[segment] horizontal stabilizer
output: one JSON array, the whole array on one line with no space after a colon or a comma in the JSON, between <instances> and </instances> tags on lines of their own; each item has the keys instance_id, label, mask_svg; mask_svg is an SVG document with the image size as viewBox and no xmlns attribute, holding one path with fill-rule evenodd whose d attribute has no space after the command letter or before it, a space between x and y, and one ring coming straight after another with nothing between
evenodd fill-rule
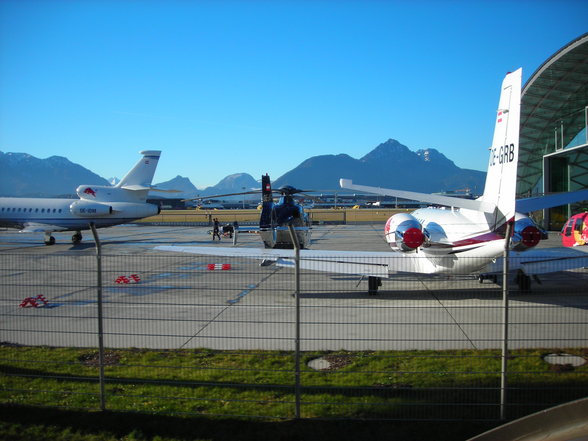
<instances>
[{"instance_id":1,"label":"horizontal stabilizer","mask_svg":"<svg viewBox=\"0 0 588 441\"><path fill-rule=\"evenodd\" d=\"M394 197L440 205L486 212L492 213L495 207L493 204L478 200L465 199L439 195L399 190L387 189L362 185L357 185L353 184L352 180L346 179L340 179L340 185L342 188Z\"/></svg>"},{"instance_id":2,"label":"horizontal stabilizer","mask_svg":"<svg viewBox=\"0 0 588 441\"><path fill-rule=\"evenodd\" d=\"M180 190L173 190L159 189L155 187L150 186L138 185L126 185L121 187L122 188L126 190L137 191L145 190L157 192L170 193L179 193L182 191Z\"/></svg>"},{"instance_id":3,"label":"horizontal stabilizer","mask_svg":"<svg viewBox=\"0 0 588 441\"><path fill-rule=\"evenodd\" d=\"M580 201L588 200L588 189L578 191L561 193L516 200L516 211L522 213L526 213L534 211L568 204Z\"/></svg>"},{"instance_id":4,"label":"horizontal stabilizer","mask_svg":"<svg viewBox=\"0 0 588 441\"><path fill-rule=\"evenodd\" d=\"M151 190L151 188L147 186L137 185L126 185L121 187L122 188L126 190L136 191L147 190Z\"/></svg>"}]
</instances>

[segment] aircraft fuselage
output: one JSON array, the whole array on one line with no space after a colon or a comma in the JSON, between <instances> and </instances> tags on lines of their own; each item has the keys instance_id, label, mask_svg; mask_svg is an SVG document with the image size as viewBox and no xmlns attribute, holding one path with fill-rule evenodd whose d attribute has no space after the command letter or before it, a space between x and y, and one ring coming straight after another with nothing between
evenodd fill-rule
<instances>
[{"instance_id":1,"label":"aircraft fuselage","mask_svg":"<svg viewBox=\"0 0 588 441\"><path fill-rule=\"evenodd\" d=\"M56 231L77 231L83 229L88 229L89 222L93 222L97 227L107 227L158 214L159 209L156 205L143 203L119 202L109 202L102 204L104 208L90 204L84 208L73 205L85 200L79 199L24 198L8 198L0 198L0 226L24 229L31 224L43 224L48 226L43 231L49 230ZM40 227L36 230L41 231Z\"/></svg>"}]
</instances>

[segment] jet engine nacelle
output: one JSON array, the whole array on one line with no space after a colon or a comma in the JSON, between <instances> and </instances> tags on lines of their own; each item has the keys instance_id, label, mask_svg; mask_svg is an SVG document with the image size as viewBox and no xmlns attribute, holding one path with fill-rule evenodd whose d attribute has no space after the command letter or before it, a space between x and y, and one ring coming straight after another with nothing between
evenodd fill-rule
<instances>
[{"instance_id":1,"label":"jet engine nacelle","mask_svg":"<svg viewBox=\"0 0 588 441\"><path fill-rule=\"evenodd\" d=\"M522 251L536 246L542 238L544 233L537 227L533 220L526 216L518 215L515 220L513 231L513 235L511 239L511 249L518 251Z\"/></svg>"},{"instance_id":2,"label":"jet engine nacelle","mask_svg":"<svg viewBox=\"0 0 588 441\"><path fill-rule=\"evenodd\" d=\"M390 217L386 223L385 230L385 237L387 241L393 248L397 248L402 251L411 251L421 246L426 241L426 235L420 222L412 215L405 213L399 213Z\"/></svg>"},{"instance_id":3,"label":"jet engine nacelle","mask_svg":"<svg viewBox=\"0 0 588 441\"><path fill-rule=\"evenodd\" d=\"M82 200L73 202L70 206L70 212L74 215L84 217L93 217L106 216L112 214L113 210L112 206L104 204Z\"/></svg>"},{"instance_id":4,"label":"jet engine nacelle","mask_svg":"<svg viewBox=\"0 0 588 441\"><path fill-rule=\"evenodd\" d=\"M112 203L113 211L116 216L120 217L124 217L130 219L139 219L148 217L156 215L160 213L160 207L154 204L148 203Z\"/></svg>"}]
</instances>

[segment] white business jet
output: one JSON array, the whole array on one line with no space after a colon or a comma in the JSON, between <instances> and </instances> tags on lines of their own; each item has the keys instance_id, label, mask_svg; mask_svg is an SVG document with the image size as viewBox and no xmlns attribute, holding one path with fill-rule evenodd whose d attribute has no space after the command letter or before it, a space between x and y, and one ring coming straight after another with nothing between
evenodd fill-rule
<instances>
[{"instance_id":1,"label":"white business jet","mask_svg":"<svg viewBox=\"0 0 588 441\"><path fill-rule=\"evenodd\" d=\"M516 213L517 204L515 200L518 159L522 68L507 74L502 84L484 194L476 201L444 196L383 189L353 184L351 180L341 179L341 187L355 190L372 192L426 202L440 206L416 210L411 214L404 213L396 214L389 218L384 229L385 237L391 248L391 252L300 250L300 268L337 273L355 274L368 277L369 293L374 295L381 284L381 278L389 278L395 273L448 274L466 274L480 272L499 257L504 252L506 226L507 222L514 222L513 248L520 251L535 247L541 239L542 233L529 217ZM183 252L208 255L252 257L264 260L264 264L274 263L283 266L293 266L294 250L195 247L187 246L158 246L156 250Z\"/></svg>"},{"instance_id":2,"label":"white business jet","mask_svg":"<svg viewBox=\"0 0 588 441\"><path fill-rule=\"evenodd\" d=\"M82 240L81 230L88 230L91 222L98 228L107 227L158 214L160 210L158 206L146 202L148 192L155 189L150 186L162 151L140 151L143 156L116 186L81 185L75 190L80 199L24 198L0 197L0 226L21 229L21 232L45 232L45 245L54 245L55 239L51 233L58 231L75 231L71 240L75 245Z\"/></svg>"}]
</instances>

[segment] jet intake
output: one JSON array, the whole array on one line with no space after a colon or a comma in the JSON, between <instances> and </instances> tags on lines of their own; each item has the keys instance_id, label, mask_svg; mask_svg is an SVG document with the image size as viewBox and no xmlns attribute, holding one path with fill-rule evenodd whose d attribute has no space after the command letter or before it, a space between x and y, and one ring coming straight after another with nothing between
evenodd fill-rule
<instances>
[{"instance_id":1,"label":"jet intake","mask_svg":"<svg viewBox=\"0 0 588 441\"><path fill-rule=\"evenodd\" d=\"M526 217L523 217L515 221L513 236L511 240L512 250L521 251L534 247L539 243L543 236L543 234L530 218Z\"/></svg>"},{"instance_id":2,"label":"jet intake","mask_svg":"<svg viewBox=\"0 0 588 441\"><path fill-rule=\"evenodd\" d=\"M411 226L407 227L404 225L400 225L397 229L395 234L396 238L396 243L399 248L405 251L408 251L416 249L424 243L424 236L423 232L419 228L415 226Z\"/></svg>"},{"instance_id":3,"label":"jet intake","mask_svg":"<svg viewBox=\"0 0 588 441\"><path fill-rule=\"evenodd\" d=\"M82 200L73 202L70 206L70 212L74 215L84 217L93 217L106 216L112 214L113 210L112 206L104 204Z\"/></svg>"},{"instance_id":4,"label":"jet intake","mask_svg":"<svg viewBox=\"0 0 588 441\"><path fill-rule=\"evenodd\" d=\"M410 214L403 213L399 213L390 217L387 222L385 228L385 236L388 243L394 248L396 248L402 251L413 251L425 243L426 239L426 235L420 222Z\"/></svg>"}]
</instances>

